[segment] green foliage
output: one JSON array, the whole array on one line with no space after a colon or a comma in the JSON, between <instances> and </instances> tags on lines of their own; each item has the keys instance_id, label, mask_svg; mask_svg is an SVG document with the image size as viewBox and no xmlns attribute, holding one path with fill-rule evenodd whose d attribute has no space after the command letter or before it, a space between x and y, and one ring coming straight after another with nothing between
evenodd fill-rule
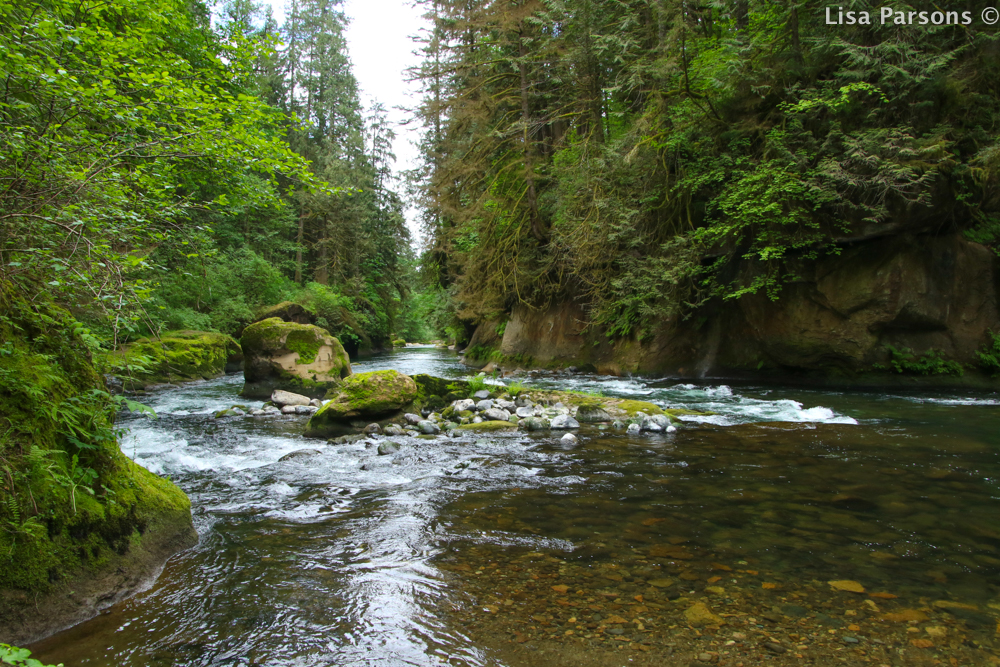
<instances>
[{"instance_id":1,"label":"green foliage","mask_svg":"<svg viewBox=\"0 0 1000 667\"><path fill-rule=\"evenodd\" d=\"M48 666L37 660L30 657L31 653L29 650L0 643L0 663L17 667L63 667L62 662L55 666L50 665Z\"/></svg>"},{"instance_id":2,"label":"green foliage","mask_svg":"<svg viewBox=\"0 0 1000 667\"><path fill-rule=\"evenodd\" d=\"M980 25L909 31L890 24L829 27L813 19L823 8L798 4L693 2L619 3L596 0L552 0L538 3L425 1L434 29L424 46L425 60L417 73L425 87L426 164L417 177L438 285L449 292L451 313L479 323L516 306L543 307L555 299L571 298L584 304L590 321L612 338L646 336L666 318L685 318L709 300L738 299L755 293L778 299L783 285L802 279L816 260L891 223L919 231L944 216L975 240L995 246L1000 209L1000 145L993 130L1000 118L1000 100L990 84L1000 72L995 56L998 28ZM930 2L919 0L911 9L932 10Z\"/></svg>"},{"instance_id":3,"label":"green foliage","mask_svg":"<svg viewBox=\"0 0 1000 667\"><path fill-rule=\"evenodd\" d=\"M964 370L961 364L952 360L947 360L942 357L940 351L932 349L925 352L918 357L911 349L907 348L900 349L887 345L886 348L890 355L888 366L876 365L876 369L888 370L900 374L935 375L953 375L960 376L964 374Z\"/></svg>"},{"instance_id":4,"label":"green foliage","mask_svg":"<svg viewBox=\"0 0 1000 667\"><path fill-rule=\"evenodd\" d=\"M237 81L251 65L248 53L226 48L187 3L177 0L123 0L82 8L69 0L0 2L0 23L9 28L0 32L0 66L8 74L0 105L0 181L17 187L3 187L0 200L0 279L12 281L29 294L43 288L78 308L91 307L110 315L109 327L127 330L138 316L139 302L148 296L152 250L181 243L206 232L188 217L228 202L277 201L275 188L263 188L248 173L270 180L277 174L315 184L303 161L277 135L284 117L254 97L241 92Z\"/></svg>"},{"instance_id":5,"label":"green foliage","mask_svg":"<svg viewBox=\"0 0 1000 667\"><path fill-rule=\"evenodd\" d=\"M989 340L976 354L980 367L987 372L994 376L1000 375L1000 335L991 331L988 332Z\"/></svg>"},{"instance_id":6,"label":"green foliage","mask_svg":"<svg viewBox=\"0 0 1000 667\"><path fill-rule=\"evenodd\" d=\"M467 396L472 397L477 391L487 390L488 386L484 375L476 375L468 377L467 382Z\"/></svg>"},{"instance_id":7,"label":"green foliage","mask_svg":"<svg viewBox=\"0 0 1000 667\"><path fill-rule=\"evenodd\" d=\"M152 411L123 397L111 396L106 390L101 376L92 364L87 329L41 294L29 301L19 296L13 285L0 283L0 338L9 343L0 354L0 514L0 587L44 594L64 579L80 575L87 568L96 571L114 561L155 522L189 522L187 499L178 489L131 463L119 450L115 418L120 409ZM0 601L0 618L5 617L6 604Z\"/></svg>"},{"instance_id":8,"label":"green foliage","mask_svg":"<svg viewBox=\"0 0 1000 667\"><path fill-rule=\"evenodd\" d=\"M512 397L517 397L526 390L526 386L519 380L515 380L508 383L507 388L508 394Z\"/></svg>"}]
</instances>

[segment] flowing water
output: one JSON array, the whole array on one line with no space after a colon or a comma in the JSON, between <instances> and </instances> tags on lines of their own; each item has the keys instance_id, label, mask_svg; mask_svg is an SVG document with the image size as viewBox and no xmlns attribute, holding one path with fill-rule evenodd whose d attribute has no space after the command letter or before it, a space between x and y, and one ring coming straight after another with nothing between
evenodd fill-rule
<instances>
[{"instance_id":1,"label":"flowing water","mask_svg":"<svg viewBox=\"0 0 1000 667\"><path fill-rule=\"evenodd\" d=\"M380 457L371 441L340 446L303 438L304 417L214 418L212 413L235 404L260 406L237 398L243 378L234 376L162 390L146 398L160 418L128 417L122 450L155 473L170 476L190 497L200 544L172 559L150 589L85 623L31 647L39 658L73 665L442 665L531 664L498 644L575 639L575 648L626 643L642 655L678 632L677 607L702 598L751 629L761 627L751 615L773 608L841 632L842 618L873 623L869 641L883 645L879 614L922 609L923 618L947 626L969 664L988 664L1000 603L1000 412L996 395L904 394L693 384L532 372L521 378L525 385L602 393L715 413L688 417L675 434L634 436L589 425L579 431L579 445L565 445L554 434L505 433L430 440L402 437L400 452ZM467 372L452 353L431 348L409 348L353 364L356 372L387 368L454 378ZM828 580L854 580L882 597L865 599L830 589ZM633 614L632 624L608 626L609 611ZM893 649L892 658L906 665L906 648ZM609 664L599 651L587 653L593 664ZM901 625L902 641L922 629ZM851 624L852 633L865 639L867 626Z\"/></svg>"}]
</instances>

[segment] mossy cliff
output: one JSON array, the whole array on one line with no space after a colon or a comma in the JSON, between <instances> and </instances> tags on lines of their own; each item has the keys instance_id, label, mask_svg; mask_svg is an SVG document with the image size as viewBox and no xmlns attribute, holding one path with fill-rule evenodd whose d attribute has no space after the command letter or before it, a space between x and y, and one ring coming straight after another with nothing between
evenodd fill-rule
<instances>
[{"instance_id":1,"label":"mossy cliff","mask_svg":"<svg viewBox=\"0 0 1000 667\"><path fill-rule=\"evenodd\" d=\"M642 373L683 378L744 378L759 381L798 382L843 385L999 386L995 369L983 360L992 342L991 334L1000 332L1000 262L991 250L956 234L904 233L842 239L841 254L800 261L795 267L800 279L784 287L775 301L760 293L728 301L711 301L692 313L650 320L645 328L620 337L591 324L594 318L585 305L569 295L540 308L514 306L499 344L495 342L496 322L484 320L473 339L494 345L489 355L470 348L466 355L471 365L481 366L487 358L506 367L579 367L612 374Z\"/></svg>"},{"instance_id":2,"label":"mossy cliff","mask_svg":"<svg viewBox=\"0 0 1000 667\"><path fill-rule=\"evenodd\" d=\"M351 374L350 359L340 342L327 331L317 326L287 322L277 318L269 318L248 326L241 337L241 344L244 354L244 368L245 384L242 396L268 398L276 388L313 397L321 397Z\"/></svg>"},{"instance_id":3,"label":"mossy cliff","mask_svg":"<svg viewBox=\"0 0 1000 667\"><path fill-rule=\"evenodd\" d=\"M119 449L113 423L120 401L108 393L92 362L86 331L64 311L37 297L29 303L5 284L0 287L0 509L0 642L24 644L95 615L102 608L129 595L158 570L168 556L197 542L192 524L189 501L180 488L134 464Z\"/></svg>"},{"instance_id":4,"label":"mossy cliff","mask_svg":"<svg viewBox=\"0 0 1000 667\"><path fill-rule=\"evenodd\" d=\"M119 376L131 387L214 378L222 375L228 370L239 370L242 362L242 352L238 342L228 335L219 333L186 330L166 332L155 338L144 338L129 344L111 356L109 361L120 369Z\"/></svg>"}]
</instances>

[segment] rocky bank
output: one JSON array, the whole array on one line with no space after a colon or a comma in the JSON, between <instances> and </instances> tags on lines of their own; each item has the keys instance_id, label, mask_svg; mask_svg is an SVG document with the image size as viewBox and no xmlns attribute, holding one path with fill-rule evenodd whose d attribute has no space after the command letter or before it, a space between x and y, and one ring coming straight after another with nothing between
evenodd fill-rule
<instances>
[{"instance_id":1,"label":"rocky bank","mask_svg":"<svg viewBox=\"0 0 1000 667\"><path fill-rule=\"evenodd\" d=\"M685 318L664 318L639 336L609 341L602 329L592 326L585 306L569 295L542 308L514 307L502 328L499 320L481 323L469 344L468 362L480 366L492 360L506 367L589 367L608 374L644 373L686 378L720 377L862 385L914 383L996 386L978 356L991 345L991 333L1000 333L998 258L992 251L957 234L896 234L843 240L840 253L796 266L800 279L785 286L777 301L759 293L728 302L712 302Z\"/></svg>"}]
</instances>

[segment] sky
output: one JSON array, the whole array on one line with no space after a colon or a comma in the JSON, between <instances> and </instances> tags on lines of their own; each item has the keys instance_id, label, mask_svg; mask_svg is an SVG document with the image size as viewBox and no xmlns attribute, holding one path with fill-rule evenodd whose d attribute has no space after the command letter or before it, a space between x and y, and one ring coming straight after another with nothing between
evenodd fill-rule
<instances>
[{"instance_id":1,"label":"sky","mask_svg":"<svg viewBox=\"0 0 1000 667\"><path fill-rule=\"evenodd\" d=\"M362 104L366 110L375 99L389 110L389 120L394 123L397 134L393 148L397 159L394 170L398 173L414 167L418 152L415 145L419 138L419 128L416 124L402 125L410 116L400 108L416 106L418 99L414 87L405 81L404 70L419 64L419 58L413 53L418 46L410 39L426 24L421 17L423 11L410 5L409 0L344 0L344 12L351 20L346 35L354 73L362 92ZM286 0L268 0L280 25L284 21ZM408 225L415 241L420 239L415 210L406 212Z\"/></svg>"}]
</instances>

